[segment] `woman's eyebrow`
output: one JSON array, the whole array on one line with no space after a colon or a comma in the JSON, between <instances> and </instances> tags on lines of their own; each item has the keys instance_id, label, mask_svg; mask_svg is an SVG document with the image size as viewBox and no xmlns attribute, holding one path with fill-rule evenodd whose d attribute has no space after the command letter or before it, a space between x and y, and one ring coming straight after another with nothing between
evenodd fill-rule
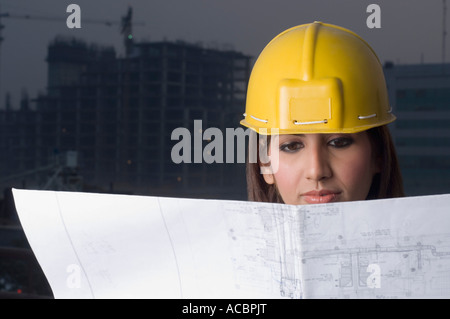
<instances>
[{"instance_id":1,"label":"woman's eyebrow","mask_svg":"<svg viewBox=\"0 0 450 319\"><path fill-rule=\"evenodd\" d=\"M305 137L305 134L286 134L286 136L293 137Z\"/></svg>"},{"instance_id":2,"label":"woman's eyebrow","mask_svg":"<svg viewBox=\"0 0 450 319\"><path fill-rule=\"evenodd\" d=\"M280 141L284 141L288 139L295 138L304 138L307 136L304 134L281 134L283 135L278 135L278 140Z\"/></svg>"}]
</instances>

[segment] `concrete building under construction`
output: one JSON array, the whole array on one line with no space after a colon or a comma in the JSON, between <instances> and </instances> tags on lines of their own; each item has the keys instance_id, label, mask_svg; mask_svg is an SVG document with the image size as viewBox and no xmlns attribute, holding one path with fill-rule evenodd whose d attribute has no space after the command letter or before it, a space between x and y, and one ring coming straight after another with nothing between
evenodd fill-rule
<instances>
[{"instance_id":1,"label":"concrete building under construction","mask_svg":"<svg viewBox=\"0 0 450 319\"><path fill-rule=\"evenodd\" d=\"M238 127L245 101L246 89L251 68L251 57L235 51L210 49L180 41L174 42L167 41L135 43L131 38L126 40L126 57L118 57L113 48L89 45L80 40L56 38L48 47L48 79L47 92L37 97L33 110L25 106L21 112L28 116L22 116L20 127L28 128L28 132L17 132L16 141L9 150L15 154L27 153L19 158L3 158L4 169L11 175L53 166L54 160L65 154L76 154L76 172L83 180L84 190L127 193L224 198L245 198L245 164L175 164L171 159L171 151L176 141L171 140L171 132L178 127L186 127L192 132L194 120L202 120L203 128L216 127L222 130ZM35 173L19 179L29 185L47 183ZM6 118L17 111L5 111L2 118ZM4 141L3 148L9 143Z\"/></svg>"},{"instance_id":2,"label":"concrete building under construction","mask_svg":"<svg viewBox=\"0 0 450 319\"><path fill-rule=\"evenodd\" d=\"M390 97L390 101L393 106L397 119L391 126L404 179L405 189L408 195L426 195L450 193L450 72L450 64L443 64L439 63L433 64L398 65L388 62L384 67Z\"/></svg>"}]
</instances>

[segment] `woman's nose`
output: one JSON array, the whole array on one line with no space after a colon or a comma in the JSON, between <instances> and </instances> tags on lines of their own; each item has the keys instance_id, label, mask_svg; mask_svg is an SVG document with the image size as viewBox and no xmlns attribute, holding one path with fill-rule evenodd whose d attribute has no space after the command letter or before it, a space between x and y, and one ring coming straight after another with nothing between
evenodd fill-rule
<instances>
[{"instance_id":1,"label":"woman's nose","mask_svg":"<svg viewBox=\"0 0 450 319\"><path fill-rule=\"evenodd\" d=\"M332 176L332 170L329 162L329 158L326 150L319 146L312 146L307 153L308 160L306 161L306 165L305 167L306 171L306 175L305 175L308 180L315 181L324 181Z\"/></svg>"}]
</instances>

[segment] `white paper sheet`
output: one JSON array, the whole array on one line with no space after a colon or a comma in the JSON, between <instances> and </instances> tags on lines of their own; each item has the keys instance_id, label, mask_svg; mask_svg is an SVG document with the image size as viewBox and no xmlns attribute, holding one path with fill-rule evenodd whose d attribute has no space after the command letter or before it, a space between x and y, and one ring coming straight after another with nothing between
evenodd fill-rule
<instances>
[{"instance_id":1,"label":"white paper sheet","mask_svg":"<svg viewBox=\"0 0 450 319\"><path fill-rule=\"evenodd\" d=\"M50 284L56 298L324 298L450 298L450 195L442 195L319 205L295 206L265 203L80 193L19 190L13 192L19 217L31 246Z\"/></svg>"}]
</instances>

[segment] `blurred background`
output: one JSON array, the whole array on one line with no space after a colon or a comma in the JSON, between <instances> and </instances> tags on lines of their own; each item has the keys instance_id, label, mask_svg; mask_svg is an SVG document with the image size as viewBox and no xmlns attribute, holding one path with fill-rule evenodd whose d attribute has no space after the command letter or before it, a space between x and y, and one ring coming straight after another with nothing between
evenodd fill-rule
<instances>
[{"instance_id":1,"label":"blurred background","mask_svg":"<svg viewBox=\"0 0 450 319\"><path fill-rule=\"evenodd\" d=\"M318 21L341 25L358 33L374 48L383 64L392 106L398 119L391 127L400 160L406 191L409 196L450 193L450 65L447 60L447 4L445 0L423 1L419 0L375 1L351 0L244 0L154 0L110 0L0 0L0 298L52 298L51 291L30 249L15 211L11 188L33 189L246 200L245 165L241 163L208 163L175 164L171 159L171 150L178 140L171 140L171 132L178 127L188 128L193 138L194 120L202 120L202 128L237 128L244 112L247 82L254 62L265 45L277 34L292 26ZM69 29L66 24L67 7L74 2L81 8L81 28ZM374 2L381 8L381 28L368 28L366 21L370 14L366 8Z\"/></svg>"}]
</instances>

